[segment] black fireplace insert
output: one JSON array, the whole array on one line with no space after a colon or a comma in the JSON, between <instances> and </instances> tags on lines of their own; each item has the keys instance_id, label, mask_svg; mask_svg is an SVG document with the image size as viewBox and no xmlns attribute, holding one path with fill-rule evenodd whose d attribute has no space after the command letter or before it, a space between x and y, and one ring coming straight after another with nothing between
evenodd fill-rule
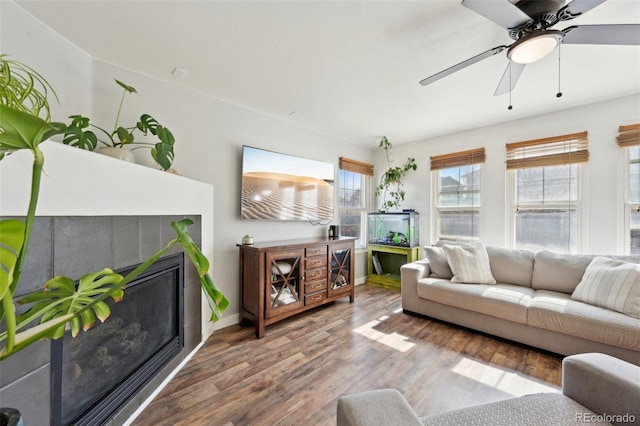
<instances>
[{"instance_id":1,"label":"black fireplace insert","mask_svg":"<svg viewBox=\"0 0 640 426\"><path fill-rule=\"evenodd\" d=\"M184 346L183 325L184 269L184 253L159 258L142 276L126 286L124 299L118 303L110 303L111 315L103 324L98 323L90 330L72 338L69 331L60 339L52 341L51 372L51 425L100 425L108 421L123 406L172 359L179 354ZM124 275L134 269L136 265L117 271Z\"/></svg>"}]
</instances>

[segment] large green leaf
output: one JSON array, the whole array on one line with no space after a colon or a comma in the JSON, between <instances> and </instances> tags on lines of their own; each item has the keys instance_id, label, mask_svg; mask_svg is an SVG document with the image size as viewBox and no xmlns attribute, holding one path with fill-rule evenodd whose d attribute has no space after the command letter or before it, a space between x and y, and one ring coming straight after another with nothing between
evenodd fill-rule
<instances>
[{"instance_id":1,"label":"large green leaf","mask_svg":"<svg viewBox=\"0 0 640 426\"><path fill-rule=\"evenodd\" d=\"M0 222L0 299L7 297L13 298L10 292L10 287L14 278L14 273L18 257L23 247L25 232L25 223L16 219L5 219ZM0 302L0 321L5 315L4 305Z\"/></svg>"},{"instance_id":2,"label":"large green leaf","mask_svg":"<svg viewBox=\"0 0 640 426\"><path fill-rule=\"evenodd\" d=\"M157 133L157 129L160 125L158 121L148 114L144 114L140 117L140 121L135 126L146 135L148 131L149 132L154 135L158 134Z\"/></svg>"},{"instance_id":3,"label":"large green leaf","mask_svg":"<svg viewBox=\"0 0 640 426\"><path fill-rule=\"evenodd\" d=\"M119 143L123 145L128 144L130 144L134 142L134 136L132 132L123 127L118 127L116 131L116 134L118 138Z\"/></svg>"},{"instance_id":4,"label":"large green leaf","mask_svg":"<svg viewBox=\"0 0 640 426\"><path fill-rule=\"evenodd\" d=\"M34 320L40 318L40 324L71 314L75 315L71 321L72 334L74 338L79 332L81 319L82 327L85 331L94 326L96 316L102 323L109 317L111 310L104 301L108 296L117 302L123 299L124 293L122 286L123 276L106 268L100 271L87 274L80 278L77 287L74 281L68 277L60 276L53 278L46 283L44 290L30 294L18 301L22 304L29 303L33 304L18 320L18 328L22 327ZM59 338L64 334L64 324L53 329L48 337Z\"/></svg>"},{"instance_id":5,"label":"large green leaf","mask_svg":"<svg viewBox=\"0 0 640 426\"><path fill-rule=\"evenodd\" d=\"M160 127L157 133L164 135L168 134L172 136L168 137L168 136L164 139L172 141L170 143L166 142L160 142L156 144L151 150L151 154L154 159L164 170L168 170L171 166L174 158L173 143L173 137L169 131L169 130L161 126Z\"/></svg>"},{"instance_id":6,"label":"large green leaf","mask_svg":"<svg viewBox=\"0 0 640 426\"><path fill-rule=\"evenodd\" d=\"M69 314L44 323L34 326L22 332L16 334L15 339L15 345L11 350L6 346L0 350L0 361L1 361L41 339L49 337L52 329L56 329L63 326L73 318L73 314ZM6 332L0 333L0 341L6 340Z\"/></svg>"},{"instance_id":7,"label":"large green leaf","mask_svg":"<svg viewBox=\"0 0 640 426\"><path fill-rule=\"evenodd\" d=\"M220 290L219 290L208 272L209 268L209 263L206 257L192 239L188 232L187 227L194 222L190 219L183 219L181 220L172 222L172 226L175 230L178 236L177 240L183 247L196 268L200 279L201 285L207 297L208 303L212 311L210 321L214 322L218 320L220 315L225 311L229 304L228 300Z\"/></svg>"},{"instance_id":8,"label":"large green leaf","mask_svg":"<svg viewBox=\"0 0 640 426\"><path fill-rule=\"evenodd\" d=\"M143 114L136 126L145 135L150 133L158 138L160 142L155 144L154 148L151 149L151 154L155 161L165 170L170 168L174 158L174 153L173 148L175 139L170 130L161 125L158 121L148 114Z\"/></svg>"},{"instance_id":9,"label":"large green leaf","mask_svg":"<svg viewBox=\"0 0 640 426\"><path fill-rule=\"evenodd\" d=\"M121 87L127 92L132 93L137 93L136 89L135 88L124 83L116 79L115 78L116 83Z\"/></svg>"},{"instance_id":10,"label":"large green leaf","mask_svg":"<svg viewBox=\"0 0 640 426\"><path fill-rule=\"evenodd\" d=\"M27 113L10 108L4 105L0 105L0 155L22 149L28 149L33 150L42 142L57 134L63 133L67 127L62 123L49 123L40 118Z\"/></svg>"},{"instance_id":11,"label":"large green leaf","mask_svg":"<svg viewBox=\"0 0 640 426\"><path fill-rule=\"evenodd\" d=\"M57 101L57 96L53 88L44 77L32 68L27 65L15 60L9 59L8 55L4 54L0 54L0 97L3 105L37 116L43 115L44 121L51 121L50 110L48 98L51 94Z\"/></svg>"},{"instance_id":12,"label":"large green leaf","mask_svg":"<svg viewBox=\"0 0 640 426\"><path fill-rule=\"evenodd\" d=\"M69 117L72 121L65 130L63 143L83 149L92 151L96 149L98 140L96 134L90 130L83 130L89 127L90 118L79 115L73 115Z\"/></svg>"},{"instance_id":13,"label":"large green leaf","mask_svg":"<svg viewBox=\"0 0 640 426\"><path fill-rule=\"evenodd\" d=\"M83 149L92 151L96 149L98 140L94 132L90 131L84 131L77 127L68 127L65 133L63 141L64 144L74 146Z\"/></svg>"}]
</instances>

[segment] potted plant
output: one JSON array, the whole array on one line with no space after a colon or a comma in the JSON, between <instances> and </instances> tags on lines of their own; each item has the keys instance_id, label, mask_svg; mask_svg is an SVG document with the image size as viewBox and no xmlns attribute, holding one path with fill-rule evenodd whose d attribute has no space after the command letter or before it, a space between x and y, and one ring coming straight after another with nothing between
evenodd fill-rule
<instances>
[{"instance_id":1,"label":"potted plant","mask_svg":"<svg viewBox=\"0 0 640 426\"><path fill-rule=\"evenodd\" d=\"M388 168L381 177L379 184L376 188L375 195L378 197L382 196L382 203L379 212L384 212L391 208L399 208L405 197L405 191L401 188L403 187L402 180L409 171L418 169L414 158L408 158L402 167L392 166L392 145L385 135L379 143L379 147L384 149L388 166ZM386 199L388 195L391 199Z\"/></svg>"},{"instance_id":2,"label":"potted plant","mask_svg":"<svg viewBox=\"0 0 640 426\"><path fill-rule=\"evenodd\" d=\"M210 321L216 321L230 303L217 287L208 273L209 263L206 257L191 238L187 228L192 222L189 218L173 222L172 226L177 234L175 238L126 276L119 275L107 268L82 275L77 284L71 278L60 276L47 280L42 291L29 294L16 302L28 305L27 311L17 315L14 295L19 285L22 269L29 244L38 201L44 157L39 145L53 135L65 133L66 127L63 123L51 122L47 94L56 94L47 81L30 67L0 55L0 161L13 152L19 150L28 150L33 154L32 179L30 186L30 201L24 219L5 219L0 221L0 324L0 360L5 359L41 339L54 339L62 337L68 323L74 337L83 329L91 328L96 317L104 322L109 316L111 308L104 302L110 298L117 302L125 296L124 287L148 268L175 244L180 244L197 270L212 313ZM24 182L15 182L16 190Z\"/></svg>"},{"instance_id":3,"label":"potted plant","mask_svg":"<svg viewBox=\"0 0 640 426\"><path fill-rule=\"evenodd\" d=\"M80 115L73 115L69 117L72 121L66 129L64 136L63 143L84 149L93 151L101 148L105 154L114 156L118 158L133 162L133 155L131 151L141 148L150 149L152 158L163 170L167 170L171 167L174 157L174 137L169 129L161 125L158 121L148 114L142 114L139 120L134 126L126 127L118 125L125 95L137 92L135 88L116 79L115 81L123 90L114 125L113 130L109 131L90 122L90 118ZM153 143L139 141L134 138L136 132L144 136L150 134L156 138L157 142ZM87 128L93 128L99 131L100 137L94 132ZM129 146L135 146L130 150L122 149ZM104 147L98 147L98 143L104 145Z\"/></svg>"}]
</instances>

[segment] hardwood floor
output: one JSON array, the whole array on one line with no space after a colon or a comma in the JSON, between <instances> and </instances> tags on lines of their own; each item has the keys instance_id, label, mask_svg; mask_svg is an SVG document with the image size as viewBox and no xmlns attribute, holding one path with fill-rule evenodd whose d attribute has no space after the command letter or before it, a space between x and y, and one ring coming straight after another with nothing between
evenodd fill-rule
<instances>
[{"instance_id":1,"label":"hardwood floor","mask_svg":"<svg viewBox=\"0 0 640 426\"><path fill-rule=\"evenodd\" d=\"M344 299L267 327L266 337L259 340L255 338L253 327L232 326L215 332L198 352L135 421L133 425L335 425L337 396L377 388L392 387L401 391L420 416L536 392L559 391L561 382L561 357L436 321L402 314L400 293L372 286L357 286L355 304L350 304Z\"/></svg>"}]
</instances>

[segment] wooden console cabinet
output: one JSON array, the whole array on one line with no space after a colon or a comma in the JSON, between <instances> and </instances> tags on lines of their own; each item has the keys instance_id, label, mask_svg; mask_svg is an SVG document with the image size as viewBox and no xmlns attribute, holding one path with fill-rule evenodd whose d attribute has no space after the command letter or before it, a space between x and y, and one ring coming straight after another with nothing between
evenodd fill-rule
<instances>
[{"instance_id":1,"label":"wooden console cabinet","mask_svg":"<svg viewBox=\"0 0 640 426\"><path fill-rule=\"evenodd\" d=\"M343 297L350 297L350 302L354 302L354 238L344 238L336 239L318 238L260 243L249 245L238 244L239 250L240 301L241 324L248 320L254 323L257 339L264 336L266 326L296 314Z\"/></svg>"}]
</instances>

